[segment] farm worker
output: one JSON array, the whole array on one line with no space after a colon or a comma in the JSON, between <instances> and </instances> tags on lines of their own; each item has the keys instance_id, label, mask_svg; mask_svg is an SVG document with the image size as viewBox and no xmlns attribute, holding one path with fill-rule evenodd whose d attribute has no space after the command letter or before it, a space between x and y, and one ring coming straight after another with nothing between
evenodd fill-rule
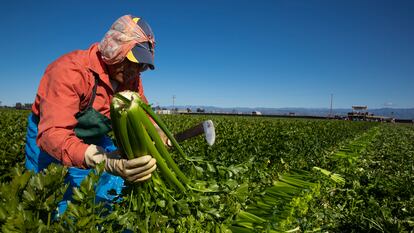
<instances>
[{"instance_id":1,"label":"farm worker","mask_svg":"<svg viewBox=\"0 0 414 233\"><path fill-rule=\"evenodd\" d=\"M112 141L106 134L111 131L110 112L110 103L114 93L125 90L137 91L146 103L140 73L148 69L154 70L154 35L149 25L141 18L125 15L115 21L100 43L92 44L87 50L77 50L62 56L48 66L41 80L28 122L27 140L25 149L26 155L26 168L35 172L40 172L51 163L59 163L68 167L68 174L64 181L70 185L58 207L59 214L63 213L67 206L67 200L71 199L73 187L78 187L82 181L95 166L101 162L105 163L105 171L98 183L96 189L98 200L111 202L116 196L108 194L108 191L114 189L119 195L124 185L124 180L131 182L141 182L149 179L156 168L156 160L149 155L130 160L121 159ZM167 137L161 134L162 139Z\"/></svg>"}]
</instances>

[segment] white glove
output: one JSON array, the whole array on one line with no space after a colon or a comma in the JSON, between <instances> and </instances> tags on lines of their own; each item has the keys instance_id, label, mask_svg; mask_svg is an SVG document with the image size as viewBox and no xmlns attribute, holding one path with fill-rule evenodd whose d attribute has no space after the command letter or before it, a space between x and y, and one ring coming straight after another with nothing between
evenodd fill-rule
<instances>
[{"instance_id":1,"label":"white glove","mask_svg":"<svg viewBox=\"0 0 414 233\"><path fill-rule=\"evenodd\" d=\"M105 162L105 171L115 175L120 176L126 180L130 182L141 182L147 180L151 177L151 173L156 169L156 160L149 155L141 156L141 157L129 160L123 159L115 152L107 153L102 147L94 145L90 145L85 152L85 158L84 156L85 164L90 168L94 168L98 163Z\"/></svg>"}]
</instances>

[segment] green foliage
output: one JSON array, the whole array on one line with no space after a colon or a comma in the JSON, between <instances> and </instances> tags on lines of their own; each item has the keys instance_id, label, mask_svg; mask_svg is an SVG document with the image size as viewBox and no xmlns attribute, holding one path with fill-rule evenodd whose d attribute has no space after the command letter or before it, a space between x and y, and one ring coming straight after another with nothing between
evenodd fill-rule
<instances>
[{"instance_id":1,"label":"green foliage","mask_svg":"<svg viewBox=\"0 0 414 233\"><path fill-rule=\"evenodd\" d=\"M58 203L62 198L67 186L62 183L67 170L61 166L51 165L41 173L35 175L31 172L27 171L23 171L21 167L17 167L13 169L12 180L6 183L1 183L0 190L0 223L2 232L32 232L37 231L42 232L49 231L53 228L58 231L59 226L52 224L52 218L57 209Z\"/></svg>"},{"instance_id":2,"label":"green foliage","mask_svg":"<svg viewBox=\"0 0 414 233\"><path fill-rule=\"evenodd\" d=\"M414 227L413 169L414 143L414 128L410 126L360 122L243 117L170 115L163 115L162 119L174 134L209 118L214 121L217 135L216 144L210 148L201 136L181 143L184 152L190 156L191 164L175 150L170 150L171 155L195 188L215 190L215 192L193 192L189 195L183 195L157 182L156 175L140 189L129 185L123 190L123 194L112 203L99 203L95 197L95 185L102 171L101 167L91 173L74 193L73 200L63 216L56 216L56 207L66 189L63 181L66 169L60 166L51 166L41 174L33 174L23 169L27 111L1 111L0 112L1 177L0 182L0 226L3 232L120 232L128 230L136 232L281 232L412 232Z\"/></svg>"},{"instance_id":3,"label":"green foliage","mask_svg":"<svg viewBox=\"0 0 414 233\"><path fill-rule=\"evenodd\" d=\"M25 141L27 122L27 118L30 112L21 110L10 110L0 109L0 174L0 182L10 181L12 175L14 175L10 172L10 168L14 167L16 163L23 164L24 158L24 151Z\"/></svg>"},{"instance_id":4,"label":"green foliage","mask_svg":"<svg viewBox=\"0 0 414 233\"><path fill-rule=\"evenodd\" d=\"M414 141L414 130L411 126L397 125L381 125L345 145L332 156L335 171L343 175L346 179L345 186L338 187L325 182L323 188L322 194L317 202L310 208L312 212L307 216L308 222L304 229L311 229L316 226L328 231L351 232L413 232L414 207L413 189L414 175L413 171Z\"/></svg>"}]
</instances>

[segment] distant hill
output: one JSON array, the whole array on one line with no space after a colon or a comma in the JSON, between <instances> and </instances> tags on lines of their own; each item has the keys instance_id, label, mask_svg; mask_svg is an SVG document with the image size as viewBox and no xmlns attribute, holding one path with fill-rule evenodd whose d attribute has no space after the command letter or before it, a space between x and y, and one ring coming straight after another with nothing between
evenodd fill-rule
<instances>
[{"instance_id":1,"label":"distant hill","mask_svg":"<svg viewBox=\"0 0 414 233\"><path fill-rule=\"evenodd\" d=\"M240 113L249 114L254 111L258 111L265 115L287 115L290 113L294 113L295 115L312 116L328 116L331 111L327 108L260 108L262 107L254 108L239 107L229 108L225 108L210 106L194 106L189 105L185 106L175 106L176 108L181 109L186 109L188 108L195 113L197 109L203 109L207 112L220 113ZM381 108L377 109L368 109L368 112L378 116L393 117L399 119L414 119L414 108ZM346 116L348 112L352 112L352 109L333 109L331 114L335 115ZM165 106L165 108L171 109L173 106Z\"/></svg>"}]
</instances>

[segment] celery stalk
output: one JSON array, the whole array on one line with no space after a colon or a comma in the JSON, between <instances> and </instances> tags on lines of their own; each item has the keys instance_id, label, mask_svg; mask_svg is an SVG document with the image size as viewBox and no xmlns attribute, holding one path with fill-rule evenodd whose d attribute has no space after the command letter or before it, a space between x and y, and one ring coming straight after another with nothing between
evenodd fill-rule
<instances>
[{"instance_id":1,"label":"celery stalk","mask_svg":"<svg viewBox=\"0 0 414 233\"><path fill-rule=\"evenodd\" d=\"M137 103L133 102L128 110L128 119L132 127L133 132L135 133L137 138L146 145L148 150L153 157L157 160L157 163L161 171L167 179L168 179L174 184L182 191L185 192L186 190L185 188L177 178L174 173L170 170L166 162L157 149L154 145L144 125L148 124L149 120L147 116L142 114L143 112ZM149 124L154 127L150 121ZM173 171L176 172L176 171L173 166ZM178 166L176 167L179 172Z\"/></svg>"},{"instance_id":2,"label":"celery stalk","mask_svg":"<svg viewBox=\"0 0 414 233\"><path fill-rule=\"evenodd\" d=\"M140 119L145 128L148 132L151 137L151 138L155 143L157 147L161 154L168 164L177 175L180 179L182 181L186 184L190 183L189 182L188 178L183 174L169 154L165 147L165 146L160 137L154 126L140 106L139 103L134 101L131 105L129 112L133 111L137 113L140 117Z\"/></svg>"}]
</instances>

